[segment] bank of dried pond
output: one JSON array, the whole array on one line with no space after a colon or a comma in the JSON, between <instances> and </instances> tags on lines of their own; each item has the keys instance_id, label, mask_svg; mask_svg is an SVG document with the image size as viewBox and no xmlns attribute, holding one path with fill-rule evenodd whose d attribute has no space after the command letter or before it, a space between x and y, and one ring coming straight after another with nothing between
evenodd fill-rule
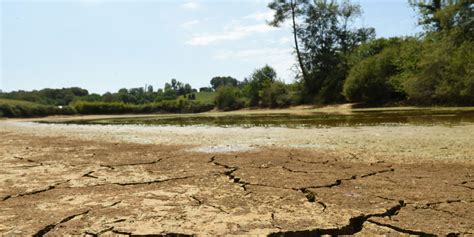
<instances>
[{"instance_id":1,"label":"bank of dried pond","mask_svg":"<svg viewBox=\"0 0 474 237\"><path fill-rule=\"evenodd\" d=\"M420 125L406 124L399 126L375 125L371 126L310 128L264 127L243 128L239 126L217 127L208 125L176 126L42 124L13 120L0 121L0 173L0 234L32 235L36 234L53 235L77 234L81 235L120 234L131 235L162 234L223 235L227 234L284 236L330 234L380 235L385 234L415 234L422 235L473 234L474 191L472 171L474 167L474 124L464 120L460 123ZM96 119L99 117L86 117L81 119Z\"/></svg>"}]
</instances>

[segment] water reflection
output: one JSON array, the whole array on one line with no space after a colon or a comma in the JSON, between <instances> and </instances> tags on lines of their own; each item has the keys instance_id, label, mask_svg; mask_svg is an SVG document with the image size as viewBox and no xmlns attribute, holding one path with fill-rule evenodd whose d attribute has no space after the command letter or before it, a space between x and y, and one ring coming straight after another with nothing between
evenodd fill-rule
<instances>
[{"instance_id":1,"label":"water reflection","mask_svg":"<svg viewBox=\"0 0 474 237\"><path fill-rule=\"evenodd\" d=\"M421 109L417 110L354 110L347 114L314 112L310 114L295 114L285 113L263 114L225 114L211 115L207 114L185 115L162 115L151 117L135 117L104 119L90 120L79 120L63 122L70 124L120 124L124 125L129 124L154 125L192 126L193 125L228 127L274 127L307 128L346 127L369 126L392 126L415 125L424 126L439 125L452 126L461 124L474 122L474 110L469 109L465 110L431 109Z\"/></svg>"}]
</instances>

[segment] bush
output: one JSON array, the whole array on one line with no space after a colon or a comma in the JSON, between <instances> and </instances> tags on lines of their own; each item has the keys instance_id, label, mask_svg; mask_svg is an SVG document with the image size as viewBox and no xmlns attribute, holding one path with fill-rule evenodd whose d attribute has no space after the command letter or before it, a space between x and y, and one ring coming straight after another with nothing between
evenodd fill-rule
<instances>
[{"instance_id":1,"label":"bush","mask_svg":"<svg viewBox=\"0 0 474 237\"><path fill-rule=\"evenodd\" d=\"M115 114L138 113L194 113L205 112L213 109L214 105L181 99L179 100L167 100L159 102L143 104L141 105L128 104L120 102L88 102L80 101L73 104L73 107L81 114Z\"/></svg>"},{"instance_id":2,"label":"bush","mask_svg":"<svg viewBox=\"0 0 474 237\"><path fill-rule=\"evenodd\" d=\"M69 115L77 113L73 108L67 106L60 108L61 107L32 104L24 103L8 103L2 102L0 105L0 117L6 117L13 118L17 117L20 118L39 117L55 115Z\"/></svg>"},{"instance_id":3,"label":"bush","mask_svg":"<svg viewBox=\"0 0 474 237\"><path fill-rule=\"evenodd\" d=\"M367 58L352 67L343 87L343 94L347 100L352 101L375 103L385 102L397 97L395 90L391 82L392 77L398 74L398 70L395 61L399 53L398 47L393 46L385 49L380 53L376 55Z\"/></svg>"},{"instance_id":4,"label":"bush","mask_svg":"<svg viewBox=\"0 0 474 237\"><path fill-rule=\"evenodd\" d=\"M270 106L269 90L272 84L276 81L277 77L277 73L271 66L265 65L264 67L255 70L246 82L243 88L243 92L245 97L249 99L249 106L261 106L266 107ZM268 101L263 101L263 95L267 96L266 100Z\"/></svg>"},{"instance_id":5,"label":"bush","mask_svg":"<svg viewBox=\"0 0 474 237\"><path fill-rule=\"evenodd\" d=\"M238 109L244 107L245 102L242 98L241 92L240 91L237 87L229 86L222 86L218 88L217 92L216 101L216 105L218 109L226 111Z\"/></svg>"},{"instance_id":6,"label":"bush","mask_svg":"<svg viewBox=\"0 0 474 237\"><path fill-rule=\"evenodd\" d=\"M457 104L470 105L474 104L474 43L470 41L466 41L459 45L455 44L448 39L427 41L424 44L419 61L417 65L417 70L412 71L403 83L403 86L408 95L410 101L420 104Z\"/></svg>"},{"instance_id":7,"label":"bush","mask_svg":"<svg viewBox=\"0 0 474 237\"><path fill-rule=\"evenodd\" d=\"M200 87L199 90L199 92L211 92L214 90L210 87Z\"/></svg>"},{"instance_id":8,"label":"bush","mask_svg":"<svg viewBox=\"0 0 474 237\"><path fill-rule=\"evenodd\" d=\"M274 108L279 107L285 107L291 104L291 100L289 95L289 91L287 87L283 82L279 81L275 81L264 87L261 94L261 101L260 106L266 107L270 107Z\"/></svg>"}]
</instances>

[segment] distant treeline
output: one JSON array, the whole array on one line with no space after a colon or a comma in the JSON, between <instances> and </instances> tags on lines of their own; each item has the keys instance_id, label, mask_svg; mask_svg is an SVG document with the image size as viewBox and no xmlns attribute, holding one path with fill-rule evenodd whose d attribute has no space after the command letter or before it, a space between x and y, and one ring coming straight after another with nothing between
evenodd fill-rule
<instances>
[{"instance_id":1,"label":"distant treeline","mask_svg":"<svg viewBox=\"0 0 474 237\"><path fill-rule=\"evenodd\" d=\"M380 106L389 104L434 105L474 105L474 4L468 0L429 0L423 1L409 0L409 4L417 11L423 32L413 37L376 38L374 28L354 28L352 23L361 15L362 10L360 6L349 1L301 0L274 0L267 6L274 11L274 19L269 23L277 28L288 20L292 26L295 49L295 62L299 71L293 83L287 84L279 79L274 69L268 65L256 70L247 78L241 81L229 76L220 76L210 79L210 87L203 87L198 90L186 84L173 79L162 88L156 90L151 86L120 90L114 93L96 94L89 94L87 90L79 88L50 89L28 92L23 91L0 93L0 98L34 102L40 104L29 110L25 104L0 103L0 115L16 117L21 116L41 116L51 114L75 114L138 113L173 112L200 112L209 110L215 107L222 110L231 110L246 107L281 107L303 104L325 104L349 102Z\"/></svg>"},{"instance_id":2,"label":"distant treeline","mask_svg":"<svg viewBox=\"0 0 474 237\"><path fill-rule=\"evenodd\" d=\"M128 89L124 88L119 90L115 93L108 92L101 95L94 93L89 94L88 90L77 87L57 89L46 89L30 91L16 91L5 93L0 93L0 98L28 101L46 105L65 106L78 101L99 102L121 102L129 104L140 104L158 102L166 100L174 100L180 97L185 97L190 100L194 98L197 90L192 88L189 84L185 84L173 78L170 83L166 83L163 89L154 90L153 86L134 88ZM212 91L212 89L210 88L205 87L200 90L207 91Z\"/></svg>"},{"instance_id":3,"label":"distant treeline","mask_svg":"<svg viewBox=\"0 0 474 237\"><path fill-rule=\"evenodd\" d=\"M45 89L37 91L17 91L6 93L0 93L0 116L9 117L32 117L52 115L91 114L112 114L135 113L194 113L208 111L214 109L214 102L207 100L197 100L195 95L199 93L205 94L213 90L209 87L201 88L201 92L198 92L189 85L172 79L170 83L166 83L163 89L154 90L152 86L144 88L121 89L115 93L108 92L102 95L93 93L91 94L86 90L78 87L57 89Z\"/></svg>"},{"instance_id":4,"label":"distant treeline","mask_svg":"<svg viewBox=\"0 0 474 237\"><path fill-rule=\"evenodd\" d=\"M14 100L10 100L0 99L0 117L8 117L12 118L19 117L38 117L54 115L71 115L76 114L76 110L73 107L69 106L60 107L56 106L45 105L34 103Z\"/></svg>"}]
</instances>

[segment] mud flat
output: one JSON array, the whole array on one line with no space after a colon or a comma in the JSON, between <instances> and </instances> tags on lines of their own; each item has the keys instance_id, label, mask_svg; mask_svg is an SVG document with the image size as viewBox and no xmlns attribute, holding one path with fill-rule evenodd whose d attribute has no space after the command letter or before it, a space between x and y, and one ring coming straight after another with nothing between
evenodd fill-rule
<instances>
[{"instance_id":1,"label":"mud flat","mask_svg":"<svg viewBox=\"0 0 474 237\"><path fill-rule=\"evenodd\" d=\"M304 129L255 127L254 128L201 126L77 125L32 123L24 120L2 120L0 126L0 235L92 235L158 235L162 234L201 235L241 235L284 236L333 235L474 235L474 125L469 123L455 126L369 126Z\"/></svg>"}]
</instances>

